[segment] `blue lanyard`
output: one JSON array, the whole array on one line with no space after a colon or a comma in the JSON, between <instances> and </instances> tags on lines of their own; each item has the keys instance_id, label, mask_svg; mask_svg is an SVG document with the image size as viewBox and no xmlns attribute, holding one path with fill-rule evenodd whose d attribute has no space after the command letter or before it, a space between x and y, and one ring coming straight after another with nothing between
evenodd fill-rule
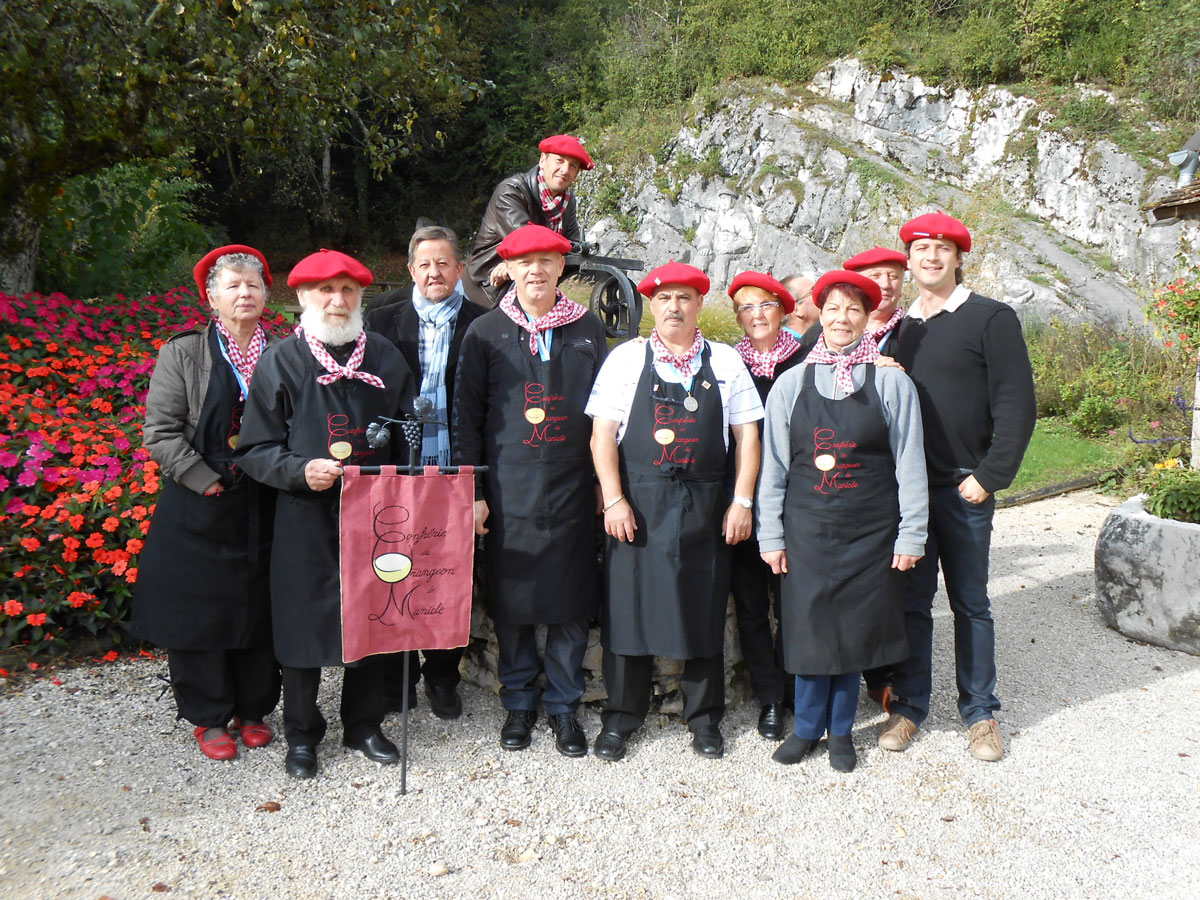
<instances>
[{"instance_id":1,"label":"blue lanyard","mask_svg":"<svg viewBox=\"0 0 1200 900\"><path fill-rule=\"evenodd\" d=\"M540 359L545 362L550 360L550 353L553 335L553 329L545 331L535 332L535 338L538 349ZM520 308L528 321L532 321L528 314L518 302L518 308Z\"/></svg>"},{"instance_id":2,"label":"blue lanyard","mask_svg":"<svg viewBox=\"0 0 1200 900\"><path fill-rule=\"evenodd\" d=\"M248 395L248 385L244 377L233 362L229 354L223 337L218 332L218 343L224 358L229 364L239 385L241 393L241 399L245 399Z\"/></svg>"},{"instance_id":3,"label":"blue lanyard","mask_svg":"<svg viewBox=\"0 0 1200 900\"><path fill-rule=\"evenodd\" d=\"M878 350L882 351L884 346L888 341L894 332L894 329L883 336L883 337L878 344Z\"/></svg>"}]
</instances>

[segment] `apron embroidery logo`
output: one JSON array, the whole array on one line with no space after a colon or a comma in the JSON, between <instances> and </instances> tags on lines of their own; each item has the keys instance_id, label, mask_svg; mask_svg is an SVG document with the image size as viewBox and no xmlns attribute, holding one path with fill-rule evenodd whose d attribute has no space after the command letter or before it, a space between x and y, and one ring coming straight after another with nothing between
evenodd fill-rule
<instances>
[{"instance_id":1,"label":"apron embroidery logo","mask_svg":"<svg viewBox=\"0 0 1200 900\"><path fill-rule=\"evenodd\" d=\"M547 414L556 410L558 402L563 400L564 396L545 394L545 385L535 382L526 382L524 396L524 418L532 427L531 436L522 442L528 446L535 447L545 443L566 442L567 436L561 432L562 424L566 422L568 417Z\"/></svg>"},{"instance_id":2,"label":"apron embroidery logo","mask_svg":"<svg viewBox=\"0 0 1200 900\"><path fill-rule=\"evenodd\" d=\"M694 437L686 437L689 425L694 425L696 421L695 417L690 415L675 416L676 409L672 405L660 403L655 405L655 423L654 440L662 446L660 458L653 465L660 466L667 462L678 465L690 465L693 461L693 446L682 446L698 444L699 439Z\"/></svg>"},{"instance_id":3,"label":"apron embroidery logo","mask_svg":"<svg viewBox=\"0 0 1200 900\"><path fill-rule=\"evenodd\" d=\"M859 487L859 483L851 471L860 467L860 462L846 461L847 451L857 448L857 441L837 441L835 429L818 427L813 431L814 449L814 466L822 473L820 483L814 486L814 490L823 494Z\"/></svg>"},{"instance_id":4,"label":"apron embroidery logo","mask_svg":"<svg viewBox=\"0 0 1200 900\"><path fill-rule=\"evenodd\" d=\"M351 442L344 439L350 435L350 430L346 427L349 423L349 417L344 414L331 413L327 417L327 424L329 436L329 451L332 458L339 460L345 460L353 454L353 446Z\"/></svg>"}]
</instances>

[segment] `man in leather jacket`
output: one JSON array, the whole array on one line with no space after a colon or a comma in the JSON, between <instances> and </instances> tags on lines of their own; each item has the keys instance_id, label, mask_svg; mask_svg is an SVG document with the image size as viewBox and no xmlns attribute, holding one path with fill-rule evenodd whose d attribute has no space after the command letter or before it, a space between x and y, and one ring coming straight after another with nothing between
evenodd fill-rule
<instances>
[{"instance_id":1,"label":"man in leather jacket","mask_svg":"<svg viewBox=\"0 0 1200 900\"><path fill-rule=\"evenodd\" d=\"M495 307L510 281L506 265L496 250L503 239L518 228L531 223L551 228L576 245L582 241L582 231L578 222L576 198L570 189L582 170L592 170L593 161L578 139L569 135L555 135L542 140L538 146L541 153L538 165L528 171L508 177L497 186L489 202L476 237L463 282L467 298L486 307Z\"/></svg>"}]
</instances>

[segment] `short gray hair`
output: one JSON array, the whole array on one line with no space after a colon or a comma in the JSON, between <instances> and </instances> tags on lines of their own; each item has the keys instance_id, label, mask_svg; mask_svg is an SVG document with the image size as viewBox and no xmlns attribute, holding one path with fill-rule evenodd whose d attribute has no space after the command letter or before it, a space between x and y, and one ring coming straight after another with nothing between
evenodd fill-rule
<instances>
[{"instance_id":1,"label":"short gray hair","mask_svg":"<svg viewBox=\"0 0 1200 900\"><path fill-rule=\"evenodd\" d=\"M255 255L244 253L229 253L218 257L209 270L206 280L206 291L210 296L214 294L220 273L227 268L239 272L251 270L257 273L265 296L269 293L262 262Z\"/></svg>"},{"instance_id":2,"label":"short gray hair","mask_svg":"<svg viewBox=\"0 0 1200 900\"><path fill-rule=\"evenodd\" d=\"M426 241L441 240L447 241L451 246L455 260L460 263L463 261L458 237L452 229L444 226L433 225L419 228L414 232L409 242L408 255L410 262L418 245Z\"/></svg>"}]
</instances>

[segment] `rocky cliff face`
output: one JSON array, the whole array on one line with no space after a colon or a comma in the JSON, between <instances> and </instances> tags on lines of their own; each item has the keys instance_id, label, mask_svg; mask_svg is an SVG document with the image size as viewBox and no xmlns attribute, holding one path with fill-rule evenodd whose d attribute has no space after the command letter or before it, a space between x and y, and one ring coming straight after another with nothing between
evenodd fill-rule
<instances>
[{"instance_id":1,"label":"rocky cliff face","mask_svg":"<svg viewBox=\"0 0 1200 900\"><path fill-rule=\"evenodd\" d=\"M976 245L965 266L969 285L1010 303L1023 315L1069 320L1142 321L1140 289L1173 276L1182 261L1200 263L1200 222L1149 225L1140 205L1174 187L1164 168L1152 172L1107 139L1080 143L1049 127L1054 117L1030 99L996 87L977 92L931 87L912 75L873 72L854 59L844 59L823 70L805 90L732 95L708 115L679 131L657 161L648 161L622 189L621 216L600 218L588 232L605 253L638 257L655 266L671 257L703 267L720 287L745 268L772 268L777 275L823 271L873 244L898 247L898 226L913 215L939 208L961 217L972 229ZM604 174L589 187L593 191L603 183Z\"/></svg>"}]
</instances>

